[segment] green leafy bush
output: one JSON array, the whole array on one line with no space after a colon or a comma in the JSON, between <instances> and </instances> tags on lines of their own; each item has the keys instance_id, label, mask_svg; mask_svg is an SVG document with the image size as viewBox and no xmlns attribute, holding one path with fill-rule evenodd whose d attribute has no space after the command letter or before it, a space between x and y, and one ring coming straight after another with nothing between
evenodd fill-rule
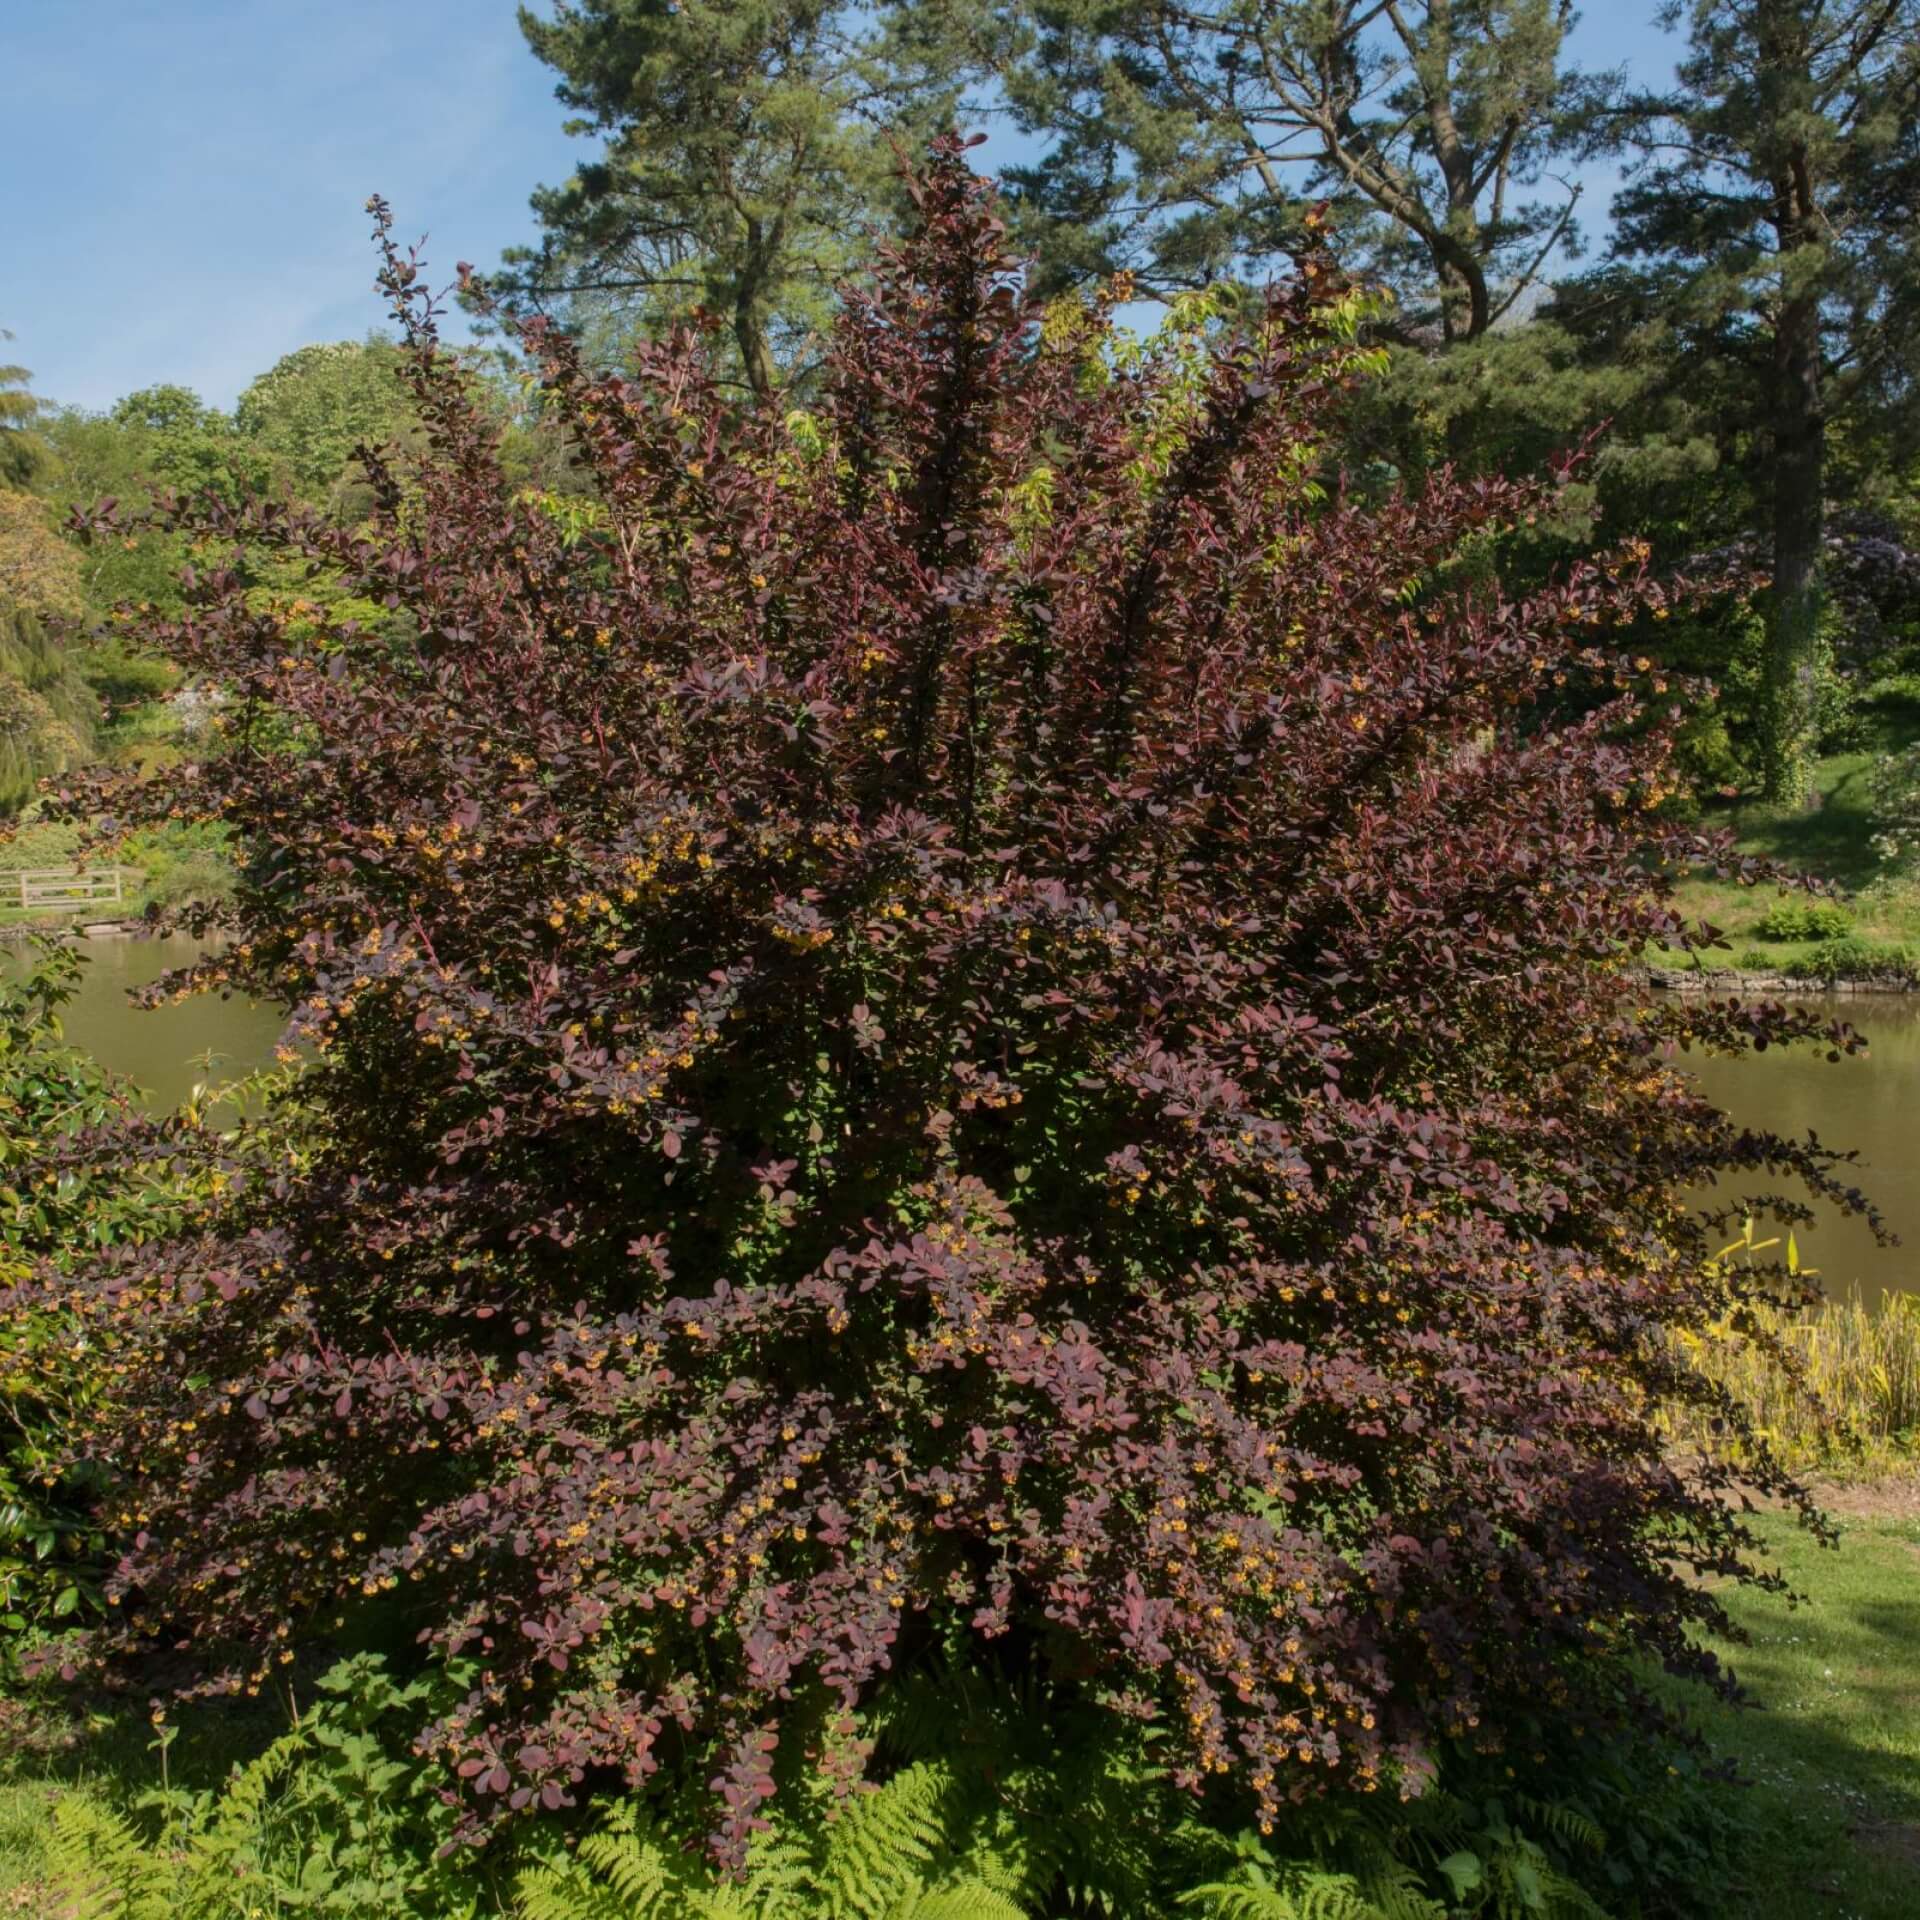
<instances>
[{"instance_id":1,"label":"green leafy bush","mask_svg":"<svg viewBox=\"0 0 1920 1920\"><path fill-rule=\"evenodd\" d=\"M59 1013L76 989L81 962L71 946L42 942L25 977L0 977L0 1292L24 1277L39 1260L69 1262L125 1236L144 1207L125 1184L65 1161L59 1144L130 1113L120 1092L96 1064L64 1041ZM0 1662L11 1642L71 1623L98 1605L102 1534L91 1510L92 1473L60 1463L60 1444L76 1402L99 1386L86 1373L76 1324L56 1310L44 1310L0 1320Z\"/></svg>"},{"instance_id":2,"label":"green leafy bush","mask_svg":"<svg viewBox=\"0 0 1920 1920\"><path fill-rule=\"evenodd\" d=\"M1826 979L1897 979L1912 975L1915 957L1907 945L1881 943L1844 935L1823 939L1798 966L1810 976Z\"/></svg>"},{"instance_id":3,"label":"green leafy bush","mask_svg":"<svg viewBox=\"0 0 1920 1920\"><path fill-rule=\"evenodd\" d=\"M218 822L173 821L126 835L117 848L117 858L140 871L140 892L151 904L166 909L180 910L215 905L231 896L237 881L229 832Z\"/></svg>"},{"instance_id":4,"label":"green leafy bush","mask_svg":"<svg viewBox=\"0 0 1920 1920\"><path fill-rule=\"evenodd\" d=\"M432 1789L431 1768L412 1750L408 1733L427 1697L425 1682L398 1683L375 1656L355 1656L317 1681L318 1694L294 1727L211 1791L162 1784L123 1811L84 1796L65 1797L57 1807L49 1861L66 1920L245 1920L294 1912L357 1920L384 1913L412 1920L465 1920L497 1909L475 1864L444 1859L452 1815ZM164 1756L172 1731L161 1722L156 1744Z\"/></svg>"},{"instance_id":5,"label":"green leafy bush","mask_svg":"<svg viewBox=\"0 0 1920 1920\"><path fill-rule=\"evenodd\" d=\"M1920 672L1908 670L1886 674L1874 680L1864 688L1859 697L1861 706L1874 712L1909 719L1920 715Z\"/></svg>"},{"instance_id":6,"label":"green leafy bush","mask_svg":"<svg viewBox=\"0 0 1920 1920\"><path fill-rule=\"evenodd\" d=\"M1873 846L1889 864L1901 868L1911 865L1920 853L1920 742L1877 758L1869 775L1869 791L1874 828Z\"/></svg>"},{"instance_id":7,"label":"green leafy bush","mask_svg":"<svg viewBox=\"0 0 1920 1920\"><path fill-rule=\"evenodd\" d=\"M1837 939L1850 934L1854 924L1851 914L1843 907L1827 901L1795 899L1775 903L1755 926L1754 933L1759 939L1776 942L1794 942Z\"/></svg>"},{"instance_id":8,"label":"green leafy bush","mask_svg":"<svg viewBox=\"0 0 1920 1920\"><path fill-rule=\"evenodd\" d=\"M200 1117L191 1110L158 1124L134 1108L121 1084L64 1037L60 1012L77 990L83 960L64 939L36 940L33 965L18 978L0 974L0 1660L11 1666L15 1651L99 1614L106 1541L94 1504L105 1476L94 1463L69 1454L68 1434L110 1384L103 1356L61 1297L62 1278L91 1261L190 1225L200 1207L220 1192L237 1162L221 1166L200 1151ZM22 1291L29 1278L41 1282L37 1294Z\"/></svg>"}]
</instances>

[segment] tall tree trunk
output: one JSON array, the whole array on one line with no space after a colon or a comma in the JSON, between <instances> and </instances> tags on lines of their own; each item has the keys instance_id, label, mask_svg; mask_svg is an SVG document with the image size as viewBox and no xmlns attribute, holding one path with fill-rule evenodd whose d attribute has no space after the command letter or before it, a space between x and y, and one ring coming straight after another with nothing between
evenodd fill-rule
<instances>
[{"instance_id":1,"label":"tall tree trunk","mask_svg":"<svg viewBox=\"0 0 1920 1920\"><path fill-rule=\"evenodd\" d=\"M734 330L749 386L757 398L764 399L776 392L778 381L767 339L763 316L756 301L743 292L735 301Z\"/></svg>"},{"instance_id":2,"label":"tall tree trunk","mask_svg":"<svg viewBox=\"0 0 1920 1920\"><path fill-rule=\"evenodd\" d=\"M1772 584L1768 610L1764 671L1763 794L1772 803L1802 806L1811 793L1821 659L1821 565L1824 523L1825 424L1822 410L1819 301L1816 290L1806 289L1789 300L1781 314L1774 341Z\"/></svg>"},{"instance_id":3,"label":"tall tree trunk","mask_svg":"<svg viewBox=\"0 0 1920 1920\"><path fill-rule=\"evenodd\" d=\"M764 297L775 242L758 218L748 213L743 220L745 239L742 262L734 284L733 321L736 342L750 389L758 400L768 399L780 383L767 338L767 319Z\"/></svg>"},{"instance_id":4,"label":"tall tree trunk","mask_svg":"<svg viewBox=\"0 0 1920 1920\"><path fill-rule=\"evenodd\" d=\"M1439 284L1444 338L1449 343L1478 340L1491 326L1492 300L1484 263L1474 250L1450 232L1441 231L1429 246Z\"/></svg>"}]
</instances>

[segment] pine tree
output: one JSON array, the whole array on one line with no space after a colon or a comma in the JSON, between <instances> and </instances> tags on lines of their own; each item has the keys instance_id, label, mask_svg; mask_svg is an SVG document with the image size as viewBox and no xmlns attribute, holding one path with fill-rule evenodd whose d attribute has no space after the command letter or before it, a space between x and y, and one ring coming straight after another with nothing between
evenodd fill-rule
<instances>
[{"instance_id":1,"label":"pine tree","mask_svg":"<svg viewBox=\"0 0 1920 1920\"><path fill-rule=\"evenodd\" d=\"M1741 408L1757 462L1755 503L1771 556L1762 741L1764 794L1775 803L1803 803L1809 793L1822 642L1820 560L1827 502L1830 428L1851 409L1907 406L1920 291L1910 235L1920 171L1920 4L1910 0L1692 0L1689 49L1674 93L1636 101L1644 163L1618 203L1617 256L1646 270L1654 307L1709 348L1718 378L1738 368Z\"/></svg>"},{"instance_id":2,"label":"pine tree","mask_svg":"<svg viewBox=\"0 0 1920 1920\"><path fill-rule=\"evenodd\" d=\"M561 186L539 189L531 202L546 234L539 249L511 252L499 286L526 306L601 315L612 306L621 325L652 324L702 306L731 329L741 378L761 396L783 384L788 361L830 311L832 289L895 194L896 155L888 134L914 109L938 120L943 88L882 58L881 34L870 9L816 0L561 0L550 20L523 8L521 26L534 52L560 75L557 96L576 113L568 131L603 138L603 153Z\"/></svg>"},{"instance_id":3,"label":"pine tree","mask_svg":"<svg viewBox=\"0 0 1920 1920\"><path fill-rule=\"evenodd\" d=\"M1332 0L1206 0L1177 10L1148 0L1049 0L998 7L994 56L1020 123L1055 142L1045 162L1011 175L1026 197L1029 233L1060 280L1127 266L1153 289L1185 286L1244 271L1264 275L1298 232L1301 206L1317 197L1332 200L1344 260L1399 288L1409 336L1450 342L1480 338L1526 296L1555 250L1571 238L1579 188L1552 178L1552 163L1594 145L1609 82L1567 68L1563 46L1572 15L1566 0Z\"/></svg>"}]
</instances>

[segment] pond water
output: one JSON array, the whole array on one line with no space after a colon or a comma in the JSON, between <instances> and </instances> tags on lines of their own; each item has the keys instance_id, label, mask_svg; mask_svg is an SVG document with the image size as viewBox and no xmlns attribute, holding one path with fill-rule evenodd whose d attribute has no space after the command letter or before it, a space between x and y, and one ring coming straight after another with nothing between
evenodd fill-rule
<instances>
[{"instance_id":1,"label":"pond water","mask_svg":"<svg viewBox=\"0 0 1920 1920\"><path fill-rule=\"evenodd\" d=\"M81 941L87 962L79 992L62 1015L67 1038L139 1087L144 1104L157 1112L180 1104L200 1084L232 1078L271 1063L284 1018L278 1011L241 999L208 994L149 1012L131 1004L129 990L148 984L168 970L190 963L204 949L186 937L151 939L117 935ZM29 964L25 947L0 948L0 966L15 975Z\"/></svg>"},{"instance_id":2,"label":"pond water","mask_svg":"<svg viewBox=\"0 0 1920 1920\"><path fill-rule=\"evenodd\" d=\"M1835 997L1829 1011L1859 1026L1871 1040L1870 1054L1829 1065L1821 1053L1777 1051L1735 1060L1685 1061L1709 1094L1739 1121L1800 1138L1811 1129L1825 1145L1857 1149L1862 1159L1856 1182L1877 1202L1906 1245L1879 1248L1862 1222L1827 1211L1799 1238L1802 1256L1835 1295L1857 1287L1867 1296L1920 1287L1920 995ZM197 948L185 938L158 940L116 937L84 941L89 960L82 989L65 1020L69 1037L137 1084L155 1109L178 1104L202 1081L234 1076L270 1063L283 1022L278 1011L239 999L208 996L147 1012L128 1003L127 992L192 959ZM14 948L0 962L11 969L24 964Z\"/></svg>"},{"instance_id":3,"label":"pond water","mask_svg":"<svg viewBox=\"0 0 1920 1920\"><path fill-rule=\"evenodd\" d=\"M1831 1296L1857 1290L1869 1301L1891 1291L1920 1291L1920 994L1835 996L1816 1002L1825 1014L1852 1022L1870 1041L1869 1053L1830 1064L1823 1053L1796 1049L1730 1059L1684 1061L1708 1095L1739 1122L1801 1139L1811 1131L1824 1146L1858 1151L1860 1164L1850 1179L1878 1206L1903 1245L1881 1248L1863 1222L1823 1208L1813 1228L1796 1232L1802 1262L1817 1269L1821 1284Z\"/></svg>"}]
</instances>

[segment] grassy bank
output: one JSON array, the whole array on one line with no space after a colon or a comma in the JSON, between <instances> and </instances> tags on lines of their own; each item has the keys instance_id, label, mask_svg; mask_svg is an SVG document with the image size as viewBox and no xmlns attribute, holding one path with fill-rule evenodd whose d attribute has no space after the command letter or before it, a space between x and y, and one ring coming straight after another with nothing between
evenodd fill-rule
<instances>
[{"instance_id":1,"label":"grassy bank","mask_svg":"<svg viewBox=\"0 0 1920 1920\"><path fill-rule=\"evenodd\" d=\"M1721 1908L1727 1920L1910 1920L1920 1882L1920 1480L1896 1478L1832 1489L1827 1498L1843 1530L1840 1551L1823 1550L1783 1518L1763 1515L1759 1525L1803 1601L1798 1607L1751 1593L1729 1595L1728 1607L1752 1641L1724 1651L1758 1703L1755 1709L1714 1708L1700 1718L1713 1746L1736 1757L1746 1781L1742 1819L1749 1841Z\"/></svg>"},{"instance_id":2,"label":"grassy bank","mask_svg":"<svg viewBox=\"0 0 1920 1920\"><path fill-rule=\"evenodd\" d=\"M162 833L147 833L132 838L114 860L123 870L123 900L72 909L28 911L21 909L16 875L22 870L78 865L83 832L76 826L40 821L8 824L0 843L0 927L58 928L94 920L133 919L153 907L178 906L191 899L222 897L231 884L231 870L216 830L183 825ZM110 864L97 855L90 864Z\"/></svg>"},{"instance_id":3,"label":"grassy bank","mask_svg":"<svg viewBox=\"0 0 1920 1920\"><path fill-rule=\"evenodd\" d=\"M1725 881L1694 881L1681 888L1681 903L1692 917L1709 923L1723 935L1719 944L1695 957L1664 948L1649 956L1655 965L1729 967L1807 977L1912 973L1920 964L1920 875L1890 873L1872 845L1874 827L1867 788L1876 753L1865 751L1829 756L1817 764L1813 804L1789 811L1751 802L1710 815L1706 824L1731 828L1741 851L1830 883L1836 891L1831 907L1838 917L1819 929L1793 923L1808 896L1771 886L1747 887Z\"/></svg>"}]
</instances>

